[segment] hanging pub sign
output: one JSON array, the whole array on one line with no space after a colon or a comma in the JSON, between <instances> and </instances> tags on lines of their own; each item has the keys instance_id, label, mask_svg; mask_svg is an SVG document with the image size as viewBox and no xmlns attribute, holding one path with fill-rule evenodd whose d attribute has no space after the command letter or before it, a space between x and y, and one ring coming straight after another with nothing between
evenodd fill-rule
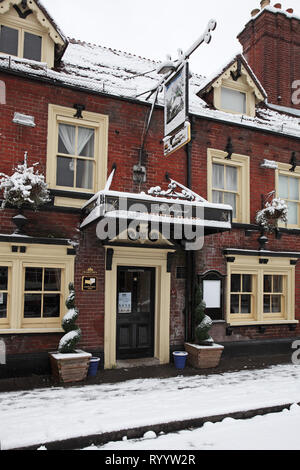
<instances>
[{"instance_id":1,"label":"hanging pub sign","mask_svg":"<svg viewBox=\"0 0 300 470\"><path fill-rule=\"evenodd\" d=\"M164 85L165 98L164 117L164 155L167 156L174 152L189 142L191 138L190 125L188 120L189 104L189 95L188 91L189 87L189 74L188 63L186 60L177 71L168 78Z\"/></svg>"}]
</instances>

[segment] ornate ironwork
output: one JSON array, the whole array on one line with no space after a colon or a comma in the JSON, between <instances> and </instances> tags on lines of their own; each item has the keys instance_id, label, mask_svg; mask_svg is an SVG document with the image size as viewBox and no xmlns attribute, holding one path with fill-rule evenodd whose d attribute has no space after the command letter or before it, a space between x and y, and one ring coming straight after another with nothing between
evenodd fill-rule
<instances>
[{"instance_id":1,"label":"ornate ironwork","mask_svg":"<svg viewBox=\"0 0 300 470\"><path fill-rule=\"evenodd\" d=\"M168 186L169 190L163 191L160 186L150 188L147 193L150 195L162 197L166 197L186 200L191 202L195 201L196 202L208 202L200 196L176 181L171 179ZM176 189L178 188L181 190L180 192Z\"/></svg>"}]
</instances>

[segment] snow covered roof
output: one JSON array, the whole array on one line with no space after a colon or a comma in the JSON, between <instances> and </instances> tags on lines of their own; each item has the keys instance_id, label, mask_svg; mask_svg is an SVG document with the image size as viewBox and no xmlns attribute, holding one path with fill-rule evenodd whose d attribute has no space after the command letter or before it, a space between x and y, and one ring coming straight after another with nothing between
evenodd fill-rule
<instances>
[{"instance_id":1,"label":"snow covered roof","mask_svg":"<svg viewBox=\"0 0 300 470\"><path fill-rule=\"evenodd\" d=\"M147 96L146 92L156 87L161 77L156 72L159 62L136 56L129 53L79 41L69 38L69 44L58 68L48 69L47 64L0 54L0 70L10 71L15 73L48 81L58 85L74 87L89 92L136 100L145 103ZM300 119L296 116L292 116L274 109L264 108L258 108L256 117L228 113L210 108L204 100L196 95L207 80L199 75L193 73L190 82L190 113L197 116L264 130L292 136L300 137ZM161 92L158 97L158 105L163 105L163 95Z\"/></svg>"}]
</instances>

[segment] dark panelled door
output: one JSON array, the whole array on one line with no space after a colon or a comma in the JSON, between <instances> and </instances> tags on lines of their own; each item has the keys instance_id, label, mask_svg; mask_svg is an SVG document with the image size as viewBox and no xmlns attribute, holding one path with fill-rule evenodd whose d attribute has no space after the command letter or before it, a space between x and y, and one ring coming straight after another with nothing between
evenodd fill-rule
<instances>
[{"instance_id":1,"label":"dark panelled door","mask_svg":"<svg viewBox=\"0 0 300 470\"><path fill-rule=\"evenodd\" d=\"M117 359L123 359L147 357L153 357L154 353L154 317L155 295L155 268L118 267L117 292Z\"/></svg>"}]
</instances>

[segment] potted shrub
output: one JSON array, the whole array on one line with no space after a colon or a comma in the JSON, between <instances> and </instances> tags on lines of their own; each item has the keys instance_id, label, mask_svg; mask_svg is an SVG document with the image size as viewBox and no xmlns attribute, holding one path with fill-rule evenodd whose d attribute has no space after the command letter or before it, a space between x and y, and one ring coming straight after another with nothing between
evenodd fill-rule
<instances>
[{"instance_id":1,"label":"potted shrub","mask_svg":"<svg viewBox=\"0 0 300 470\"><path fill-rule=\"evenodd\" d=\"M188 354L187 360L189 365L196 368L202 369L218 367L224 347L215 343L209 333L213 323L210 317L205 314L206 305L202 297L202 292L199 285L195 296L195 343L185 343L185 349Z\"/></svg>"},{"instance_id":2,"label":"potted shrub","mask_svg":"<svg viewBox=\"0 0 300 470\"><path fill-rule=\"evenodd\" d=\"M79 312L75 305L75 292L73 283L69 283L69 295L66 301L66 305L68 309L62 321L62 326L66 334L60 340L57 352L53 352L49 353L52 371L52 373L55 379L60 382L70 382L81 381L85 379L88 371L91 354L75 348L76 347L81 337L81 330L76 324Z\"/></svg>"}]
</instances>

